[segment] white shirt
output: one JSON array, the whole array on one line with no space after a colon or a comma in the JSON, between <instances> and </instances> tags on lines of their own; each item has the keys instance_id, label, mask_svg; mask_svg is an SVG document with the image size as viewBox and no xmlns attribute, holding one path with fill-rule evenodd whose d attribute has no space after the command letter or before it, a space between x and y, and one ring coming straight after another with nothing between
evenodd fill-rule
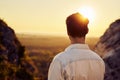
<instances>
[{"instance_id":1,"label":"white shirt","mask_svg":"<svg viewBox=\"0 0 120 80\"><path fill-rule=\"evenodd\" d=\"M87 44L73 44L71 45L67 48L66 48L64 52L62 52L55 56L50 66L48 74L48 80L103 80L104 77L105 67L103 60L94 52L90 50Z\"/></svg>"}]
</instances>

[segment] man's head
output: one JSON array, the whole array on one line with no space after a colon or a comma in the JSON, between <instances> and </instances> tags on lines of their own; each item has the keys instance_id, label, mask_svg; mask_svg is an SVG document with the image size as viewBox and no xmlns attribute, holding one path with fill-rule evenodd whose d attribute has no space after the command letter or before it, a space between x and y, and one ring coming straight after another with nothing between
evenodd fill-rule
<instances>
[{"instance_id":1,"label":"man's head","mask_svg":"<svg viewBox=\"0 0 120 80\"><path fill-rule=\"evenodd\" d=\"M67 31L68 35L74 38L77 37L85 37L88 32L88 26L89 20L81 15L82 14L76 13L73 14L67 17L66 22L67 27Z\"/></svg>"}]
</instances>

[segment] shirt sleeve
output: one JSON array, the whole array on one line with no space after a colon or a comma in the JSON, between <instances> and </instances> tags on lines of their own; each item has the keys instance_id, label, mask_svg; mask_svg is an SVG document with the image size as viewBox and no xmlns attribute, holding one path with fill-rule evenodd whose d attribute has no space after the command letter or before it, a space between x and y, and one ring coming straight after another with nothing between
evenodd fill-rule
<instances>
[{"instance_id":1,"label":"shirt sleeve","mask_svg":"<svg viewBox=\"0 0 120 80\"><path fill-rule=\"evenodd\" d=\"M48 75L48 80L64 80L62 76L62 69L60 61L56 59L54 59L50 65Z\"/></svg>"}]
</instances>

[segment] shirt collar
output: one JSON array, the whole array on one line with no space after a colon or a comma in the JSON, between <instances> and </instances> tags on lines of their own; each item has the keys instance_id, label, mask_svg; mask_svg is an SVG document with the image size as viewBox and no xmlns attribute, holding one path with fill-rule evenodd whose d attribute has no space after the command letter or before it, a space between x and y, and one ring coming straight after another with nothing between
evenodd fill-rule
<instances>
[{"instance_id":1,"label":"shirt collar","mask_svg":"<svg viewBox=\"0 0 120 80\"><path fill-rule=\"evenodd\" d=\"M73 49L89 49L89 46L86 44L72 44L68 46L65 50L66 51Z\"/></svg>"}]
</instances>

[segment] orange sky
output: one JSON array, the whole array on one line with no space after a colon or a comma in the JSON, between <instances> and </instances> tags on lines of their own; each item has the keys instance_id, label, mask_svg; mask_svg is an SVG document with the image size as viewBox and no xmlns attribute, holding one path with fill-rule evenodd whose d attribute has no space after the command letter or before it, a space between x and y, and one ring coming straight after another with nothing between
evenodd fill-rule
<instances>
[{"instance_id":1,"label":"orange sky","mask_svg":"<svg viewBox=\"0 0 120 80\"><path fill-rule=\"evenodd\" d=\"M0 0L0 18L5 20L9 26L13 28L14 29L16 33L23 33L40 34L44 34L61 35L65 35L66 37L66 29L65 20L67 16L77 11L77 9L81 8L83 6L90 6L94 11L96 15L94 19L94 21L89 24L89 28L90 28L88 36L91 37L100 37L104 32L111 22L112 22L120 17L120 8L119 6L120 0L91 0L93 1L87 0L66 0Z\"/></svg>"}]
</instances>

